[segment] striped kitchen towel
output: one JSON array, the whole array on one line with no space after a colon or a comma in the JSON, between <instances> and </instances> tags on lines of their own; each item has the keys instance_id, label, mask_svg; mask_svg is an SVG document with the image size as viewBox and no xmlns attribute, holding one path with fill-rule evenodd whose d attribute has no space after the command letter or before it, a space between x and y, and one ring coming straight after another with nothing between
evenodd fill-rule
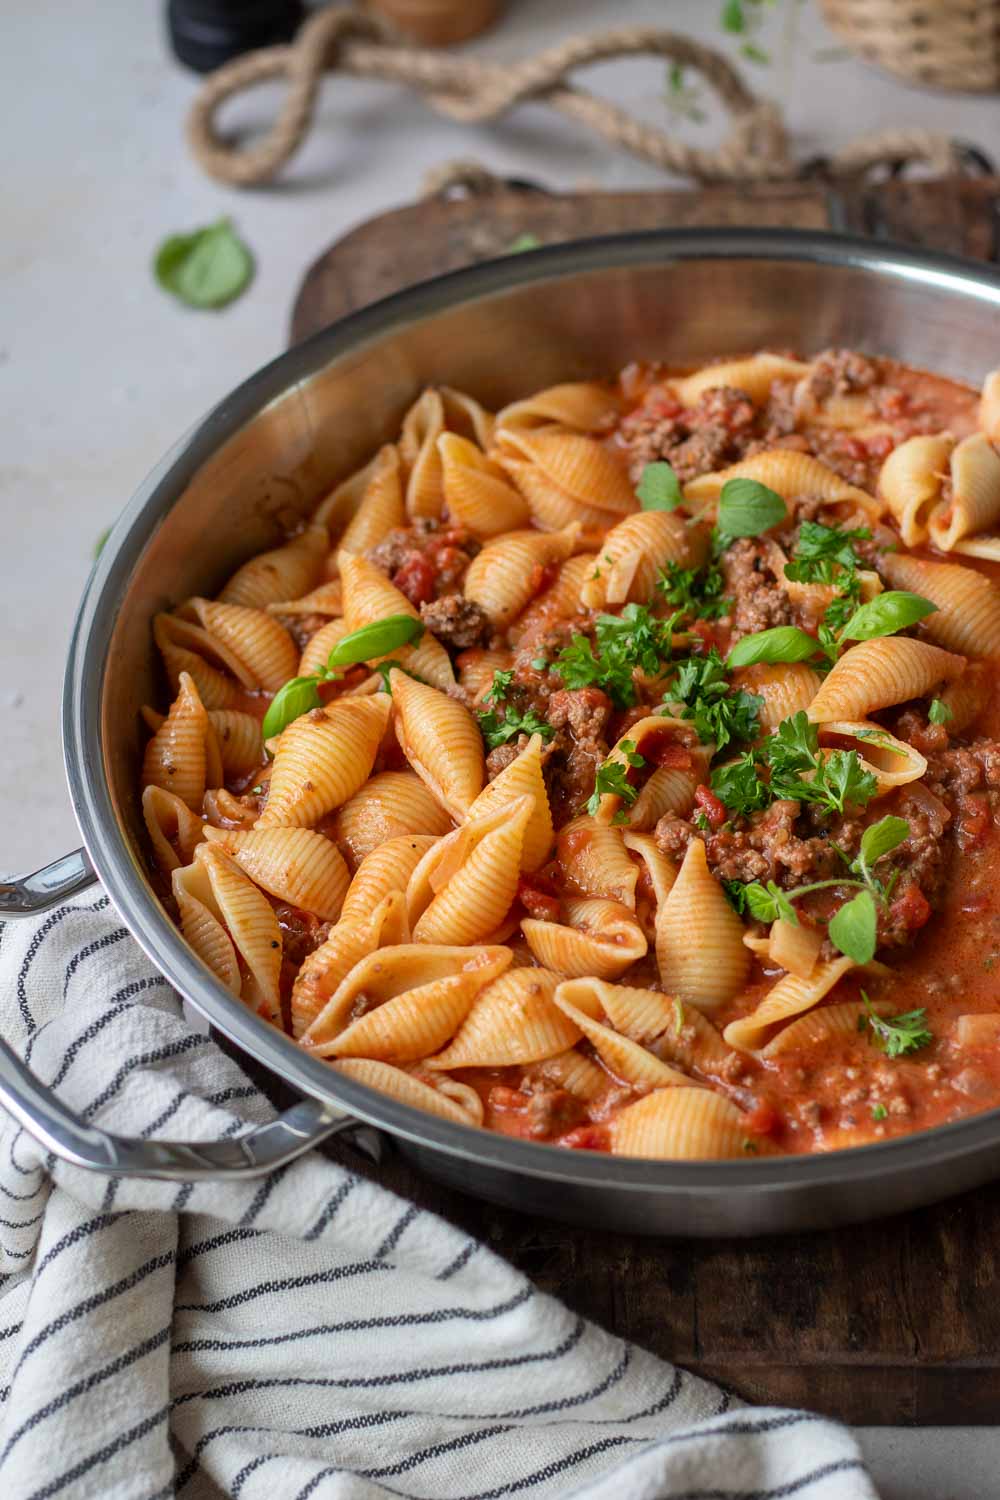
<instances>
[{"instance_id":1,"label":"striped kitchen towel","mask_svg":"<svg viewBox=\"0 0 1000 1500\"><path fill-rule=\"evenodd\" d=\"M263 1180L235 1185L184 1185L105 1179L56 1163L0 1111L0 1495L5 1500L183 1497L210 1500L381 1500L385 1497L480 1500L501 1496L713 1500L872 1500L876 1496L851 1435L835 1424L803 1412L743 1407L718 1390L585 1322L459 1230L314 1153ZM196 1140L232 1136L273 1112L231 1059L184 1020L178 998L133 943L104 896L91 893L33 923L8 923L0 932L0 1024L39 1075L85 1118L122 1133Z\"/></svg>"}]
</instances>

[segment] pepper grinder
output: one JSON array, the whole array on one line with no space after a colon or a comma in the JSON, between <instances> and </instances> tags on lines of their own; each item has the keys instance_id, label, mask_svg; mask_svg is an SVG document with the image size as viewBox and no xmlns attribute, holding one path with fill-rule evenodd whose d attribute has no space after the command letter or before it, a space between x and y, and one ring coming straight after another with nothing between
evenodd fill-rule
<instances>
[{"instance_id":1,"label":"pepper grinder","mask_svg":"<svg viewBox=\"0 0 1000 1500\"><path fill-rule=\"evenodd\" d=\"M304 16L305 8L301 0L168 0L166 11L167 32L172 52L181 63L199 73L208 73L238 55L258 48L289 41L293 38Z\"/></svg>"}]
</instances>

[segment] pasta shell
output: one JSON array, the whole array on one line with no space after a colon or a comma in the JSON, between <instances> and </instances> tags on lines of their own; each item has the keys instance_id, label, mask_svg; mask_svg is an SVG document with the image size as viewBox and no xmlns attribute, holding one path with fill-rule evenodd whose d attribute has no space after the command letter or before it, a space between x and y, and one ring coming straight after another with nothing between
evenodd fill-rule
<instances>
[{"instance_id":1,"label":"pasta shell","mask_svg":"<svg viewBox=\"0 0 1000 1500\"><path fill-rule=\"evenodd\" d=\"M364 465L337 483L331 492L320 502L312 518L312 525L326 528L329 539L339 534L359 507L365 490L376 466L378 455L376 454Z\"/></svg>"},{"instance_id":2,"label":"pasta shell","mask_svg":"<svg viewBox=\"0 0 1000 1500\"><path fill-rule=\"evenodd\" d=\"M339 809L332 826L333 835L355 869L367 855L387 841L413 834L441 836L451 831L451 819L421 780L413 772L382 772L373 777Z\"/></svg>"},{"instance_id":3,"label":"pasta shell","mask_svg":"<svg viewBox=\"0 0 1000 1500\"><path fill-rule=\"evenodd\" d=\"M437 390L429 389L423 392L404 417L400 437L400 452L409 471L405 495L406 511L411 518L440 517L444 502L442 466L436 443L444 428L444 410L440 394Z\"/></svg>"},{"instance_id":4,"label":"pasta shell","mask_svg":"<svg viewBox=\"0 0 1000 1500\"><path fill-rule=\"evenodd\" d=\"M606 605L619 605L631 601L645 603L652 597L659 572L670 562L691 566L702 561L707 550L707 535L702 529L689 526L675 513L663 511L640 511L626 517L608 532L602 543L598 565L584 582L580 592L580 603L586 609L598 609Z\"/></svg>"},{"instance_id":5,"label":"pasta shell","mask_svg":"<svg viewBox=\"0 0 1000 1500\"><path fill-rule=\"evenodd\" d=\"M627 853L621 828L599 824L591 815L583 814L563 826L557 837L557 857L566 886L572 891L583 895L611 900L633 910L636 902L636 888L639 872Z\"/></svg>"},{"instance_id":6,"label":"pasta shell","mask_svg":"<svg viewBox=\"0 0 1000 1500\"><path fill-rule=\"evenodd\" d=\"M834 1040L847 1040L857 1036L860 1022L867 1016L866 1008L856 1001L826 1006L813 1010L784 1026L761 1050L760 1056L768 1059L818 1047L826 1047ZM883 1002L875 1002L871 1008L878 1014L887 1014L888 1006Z\"/></svg>"},{"instance_id":7,"label":"pasta shell","mask_svg":"<svg viewBox=\"0 0 1000 1500\"><path fill-rule=\"evenodd\" d=\"M261 765L264 759L261 720L254 715L231 710L210 710L209 717L219 747L223 772L229 778L239 778L245 776Z\"/></svg>"},{"instance_id":8,"label":"pasta shell","mask_svg":"<svg viewBox=\"0 0 1000 1500\"><path fill-rule=\"evenodd\" d=\"M750 957L743 943L743 924L709 870L703 840L696 838L689 843L681 869L664 903L658 910L656 924L656 954L661 980L668 993L709 1012L725 1004L744 988Z\"/></svg>"},{"instance_id":9,"label":"pasta shell","mask_svg":"<svg viewBox=\"0 0 1000 1500\"><path fill-rule=\"evenodd\" d=\"M162 873L170 875L174 869L191 863L196 846L203 838L203 822L178 796L156 785L147 785L142 796L143 817L158 866Z\"/></svg>"},{"instance_id":10,"label":"pasta shell","mask_svg":"<svg viewBox=\"0 0 1000 1500\"><path fill-rule=\"evenodd\" d=\"M949 729L955 735L972 726L981 715L990 699L992 691L992 670L982 662L970 662L964 674L941 691L939 697L951 714Z\"/></svg>"},{"instance_id":11,"label":"pasta shell","mask_svg":"<svg viewBox=\"0 0 1000 1500\"><path fill-rule=\"evenodd\" d=\"M458 1124L475 1125L481 1124L482 1112L481 1105L477 1116L474 1109L449 1096L442 1087L435 1087L405 1070L384 1062L361 1058L345 1058L333 1061L332 1066L338 1073L407 1105Z\"/></svg>"},{"instance_id":12,"label":"pasta shell","mask_svg":"<svg viewBox=\"0 0 1000 1500\"><path fill-rule=\"evenodd\" d=\"M590 432L603 425L621 410L621 398L608 386L595 382L572 382L549 387L530 396L510 404L497 413L496 421L497 429L532 429L553 423L578 432Z\"/></svg>"},{"instance_id":13,"label":"pasta shell","mask_svg":"<svg viewBox=\"0 0 1000 1500\"><path fill-rule=\"evenodd\" d=\"M506 481L501 470L472 443L456 434L442 433L436 441L441 462L444 500L451 518L467 527L477 536L488 537L524 526L529 518L529 508L523 497Z\"/></svg>"},{"instance_id":14,"label":"pasta shell","mask_svg":"<svg viewBox=\"0 0 1000 1500\"><path fill-rule=\"evenodd\" d=\"M724 484L735 478L753 479L773 489L794 508L794 501L805 496L821 499L831 508L841 512L844 518L859 516L865 523L879 519L883 508L877 499L845 481L834 471L810 455L787 449L773 449L743 460L723 470L697 477L684 486L684 500L695 505L709 505L717 502Z\"/></svg>"},{"instance_id":15,"label":"pasta shell","mask_svg":"<svg viewBox=\"0 0 1000 1500\"><path fill-rule=\"evenodd\" d=\"M820 745L857 750L862 769L874 775L878 784L878 795L884 795L895 788L923 778L927 768L927 761L912 745L891 735L879 725L870 721L853 722L833 721L822 723L820 730Z\"/></svg>"},{"instance_id":16,"label":"pasta shell","mask_svg":"<svg viewBox=\"0 0 1000 1500\"><path fill-rule=\"evenodd\" d=\"M259 554L248 560L230 579L218 597L220 602L256 609L265 609L268 604L279 600L296 598L316 586L322 577L323 567L329 547L329 535L323 526L311 525L285 545Z\"/></svg>"},{"instance_id":17,"label":"pasta shell","mask_svg":"<svg viewBox=\"0 0 1000 1500\"><path fill-rule=\"evenodd\" d=\"M349 633L391 616L404 615L419 620L419 613L401 591L372 563L363 557L341 552L338 557L343 587L344 619ZM396 661L428 682L443 689L454 686L454 674L446 649L427 631L416 644L403 646L377 661Z\"/></svg>"},{"instance_id":18,"label":"pasta shell","mask_svg":"<svg viewBox=\"0 0 1000 1500\"><path fill-rule=\"evenodd\" d=\"M511 651L473 648L461 653L456 660L459 671L458 682L474 703L480 703L487 692L491 688L496 671L509 668L513 659Z\"/></svg>"},{"instance_id":19,"label":"pasta shell","mask_svg":"<svg viewBox=\"0 0 1000 1500\"><path fill-rule=\"evenodd\" d=\"M460 1028L444 1051L427 1061L425 1066L431 1069L447 1069L473 1067L499 1067L528 1064L561 1054L579 1040L581 1030L552 1003L560 977L540 968L511 969L481 991Z\"/></svg>"},{"instance_id":20,"label":"pasta shell","mask_svg":"<svg viewBox=\"0 0 1000 1500\"><path fill-rule=\"evenodd\" d=\"M589 1041L603 1064L615 1078L634 1088L651 1089L678 1086L691 1086L692 1080L685 1074L664 1063L652 1053L627 1037L597 1021L572 1004L566 993L568 986L561 984L553 1002Z\"/></svg>"},{"instance_id":21,"label":"pasta shell","mask_svg":"<svg viewBox=\"0 0 1000 1500\"><path fill-rule=\"evenodd\" d=\"M1000 370L994 370L985 376L978 412L979 427L991 442L1000 444Z\"/></svg>"},{"instance_id":22,"label":"pasta shell","mask_svg":"<svg viewBox=\"0 0 1000 1500\"><path fill-rule=\"evenodd\" d=\"M773 383L778 380L797 380L808 374L810 366L799 361L768 353L762 353L730 361L725 361L707 366L686 377L670 382L673 392L686 408L695 406L702 395L710 389L726 386L746 393L754 404L759 406L767 401Z\"/></svg>"},{"instance_id":23,"label":"pasta shell","mask_svg":"<svg viewBox=\"0 0 1000 1500\"><path fill-rule=\"evenodd\" d=\"M361 1003L368 1008L331 1040L313 1044L309 1033L302 1040L321 1056L357 1056L400 1062L415 1061L436 1052L453 1036L467 1015L478 993L510 965L510 953L505 947L404 946L384 948L360 961L337 989L326 1010L349 1018Z\"/></svg>"},{"instance_id":24,"label":"pasta shell","mask_svg":"<svg viewBox=\"0 0 1000 1500\"><path fill-rule=\"evenodd\" d=\"M405 526L407 520L403 497L402 479L399 452L393 444L386 444L377 453L359 505L344 531L339 543L340 550L350 553L362 553L378 544L389 531Z\"/></svg>"},{"instance_id":25,"label":"pasta shell","mask_svg":"<svg viewBox=\"0 0 1000 1500\"><path fill-rule=\"evenodd\" d=\"M487 817L525 795L534 798L533 810L525 828L521 867L526 872L534 872L549 859L555 838L548 798L542 770L542 741L540 735L534 734L514 761L486 785L470 807L468 815L470 822Z\"/></svg>"},{"instance_id":26,"label":"pasta shell","mask_svg":"<svg viewBox=\"0 0 1000 1500\"><path fill-rule=\"evenodd\" d=\"M631 726L611 750L606 762L620 765L628 771L631 765L628 756L636 753L646 758L646 767L638 769L638 776L647 778L635 801L627 811L630 825L639 830L653 827L658 818L668 811L686 812L692 806L695 788L705 778L708 756L698 751L689 751L683 743L678 748L690 763L686 768L659 767L650 774L647 769L655 757L645 756L651 747L661 746L678 730L690 732L684 721L658 714L651 714ZM609 823L622 812L623 799L618 793L605 793L600 798L596 820L600 823Z\"/></svg>"},{"instance_id":27,"label":"pasta shell","mask_svg":"<svg viewBox=\"0 0 1000 1500\"><path fill-rule=\"evenodd\" d=\"M618 902L583 898L565 901L564 908L568 925L529 918L522 919L521 927L533 955L542 966L569 977L591 975L602 978L616 978L646 953L648 944L632 913Z\"/></svg>"},{"instance_id":28,"label":"pasta shell","mask_svg":"<svg viewBox=\"0 0 1000 1500\"><path fill-rule=\"evenodd\" d=\"M578 612L581 589L586 581L593 573L598 563L597 554L582 553L568 559L560 565L557 578L550 588L535 597L509 628L508 639L515 645L539 631L549 628L554 622L574 615Z\"/></svg>"},{"instance_id":29,"label":"pasta shell","mask_svg":"<svg viewBox=\"0 0 1000 1500\"><path fill-rule=\"evenodd\" d=\"M636 914L647 940L655 945L656 913L668 895L676 878L676 868L658 847L652 834L639 832L631 829L624 834L625 848L639 855L641 878L636 887Z\"/></svg>"},{"instance_id":30,"label":"pasta shell","mask_svg":"<svg viewBox=\"0 0 1000 1500\"><path fill-rule=\"evenodd\" d=\"M221 915L204 864L193 864L175 868L172 874L172 891L177 905L182 933L187 943L201 960L232 993L239 997L241 989L241 977L235 947L221 920Z\"/></svg>"},{"instance_id":31,"label":"pasta shell","mask_svg":"<svg viewBox=\"0 0 1000 1500\"><path fill-rule=\"evenodd\" d=\"M853 960L845 955L833 960L818 964L807 979L789 973L776 982L751 1014L729 1023L723 1033L723 1038L730 1046L743 1051L758 1049L773 1026L816 1006L848 971L855 967Z\"/></svg>"},{"instance_id":32,"label":"pasta shell","mask_svg":"<svg viewBox=\"0 0 1000 1500\"><path fill-rule=\"evenodd\" d=\"M638 509L636 498L623 463L600 442L583 434L549 428L537 430L506 430L503 435L504 446L518 452L569 498L602 511L625 514Z\"/></svg>"},{"instance_id":33,"label":"pasta shell","mask_svg":"<svg viewBox=\"0 0 1000 1500\"><path fill-rule=\"evenodd\" d=\"M747 1130L745 1117L731 1102L708 1089L689 1087L658 1090L620 1112L611 1124L613 1154L671 1160L687 1160L733 1158L746 1154Z\"/></svg>"},{"instance_id":34,"label":"pasta shell","mask_svg":"<svg viewBox=\"0 0 1000 1500\"><path fill-rule=\"evenodd\" d=\"M277 740L268 798L256 827L310 826L348 800L368 779L392 709L391 701L383 694L368 698L341 698L324 709L315 709L290 723Z\"/></svg>"},{"instance_id":35,"label":"pasta shell","mask_svg":"<svg viewBox=\"0 0 1000 1500\"><path fill-rule=\"evenodd\" d=\"M504 469L527 503L533 524L541 531L550 532L557 531L575 522L591 531L603 531L613 516L593 505L587 505L563 491L535 465L517 457L504 446L495 451L496 460Z\"/></svg>"},{"instance_id":36,"label":"pasta shell","mask_svg":"<svg viewBox=\"0 0 1000 1500\"><path fill-rule=\"evenodd\" d=\"M464 844L461 864L453 871L441 861L447 855L447 839L425 858L436 863L426 876L418 865L407 889L408 910L415 941L462 946L484 940L497 931L512 906L517 892L525 831L533 811L534 799L526 796L502 805L488 817L470 823L451 838ZM432 900L424 901L433 890Z\"/></svg>"},{"instance_id":37,"label":"pasta shell","mask_svg":"<svg viewBox=\"0 0 1000 1500\"><path fill-rule=\"evenodd\" d=\"M257 806L246 804L223 787L206 791L203 806L204 819L215 827L234 829L249 829L253 827L258 815Z\"/></svg>"},{"instance_id":38,"label":"pasta shell","mask_svg":"<svg viewBox=\"0 0 1000 1500\"><path fill-rule=\"evenodd\" d=\"M267 612L279 616L291 617L316 614L338 617L343 613L342 585L339 577L327 580L300 598L276 602L266 606Z\"/></svg>"},{"instance_id":39,"label":"pasta shell","mask_svg":"<svg viewBox=\"0 0 1000 1500\"><path fill-rule=\"evenodd\" d=\"M937 611L924 619L923 628L933 641L948 649L969 657L985 658L1000 655L1000 592L993 582L975 569L952 563L940 563L899 553L886 555L879 564L893 588L914 591L937 605Z\"/></svg>"},{"instance_id":40,"label":"pasta shell","mask_svg":"<svg viewBox=\"0 0 1000 1500\"><path fill-rule=\"evenodd\" d=\"M243 680L251 686L275 692L295 675L299 654L291 637L278 621L264 610L194 598L186 606L195 616L214 641L221 642L242 664L245 669Z\"/></svg>"},{"instance_id":41,"label":"pasta shell","mask_svg":"<svg viewBox=\"0 0 1000 1500\"><path fill-rule=\"evenodd\" d=\"M229 854L253 881L279 900L331 922L338 919L350 879L348 869L338 849L323 835L305 828L272 828L243 831L220 830L209 827L205 833L206 839Z\"/></svg>"},{"instance_id":42,"label":"pasta shell","mask_svg":"<svg viewBox=\"0 0 1000 1500\"><path fill-rule=\"evenodd\" d=\"M312 1042L330 1040L340 1030L344 1012L335 1010L327 1014L330 1000L346 977L362 959L384 944L391 946L409 941L403 893L396 890L386 895L364 914L355 914L352 920L342 917L323 943L307 956L300 968L293 983L290 1010L293 1036L300 1038L308 1032Z\"/></svg>"},{"instance_id":43,"label":"pasta shell","mask_svg":"<svg viewBox=\"0 0 1000 1500\"><path fill-rule=\"evenodd\" d=\"M391 891L405 892L413 872L424 856L439 841L432 836L422 835L408 835L391 839L378 846L362 860L345 897L341 915L342 921L365 919Z\"/></svg>"},{"instance_id":44,"label":"pasta shell","mask_svg":"<svg viewBox=\"0 0 1000 1500\"><path fill-rule=\"evenodd\" d=\"M943 683L960 677L965 668L965 659L919 640L898 635L859 642L842 655L822 684L807 710L808 718L813 722L865 720L873 711L926 695Z\"/></svg>"},{"instance_id":45,"label":"pasta shell","mask_svg":"<svg viewBox=\"0 0 1000 1500\"><path fill-rule=\"evenodd\" d=\"M778 666L760 663L747 667L738 669L731 675L734 687L763 698L763 705L758 711L758 721L763 731L773 730L780 722L807 708L814 698L821 684L821 676L805 663L788 663Z\"/></svg>"},{"instance_id":46,"label":"pasta shell","mask_svg":"<svg viewBox=\"0 0 1000 1500\"><path fill-rule=\"evenodd\" d=\"M417 682L398 670L390 672L390 684L396 712L396 736L407 761L451 815L457 821L465 817L484 786L485 768L482 738L476 721L462 704L433 687Z\"/></svg>"},{"instance_id":47,"label":"pasta shell","mask_svg":"<svg viewBox=\"0 0 1000 1500\"><path fill-rule=\"evenodd\" d=\"M950 551L970 535L988 530L1000 520L1000 456L984 434L979 433L966 438L955 446L950 456L950 469L953 497L949 503L944 503L931 513L928 524L931 542L942 551Z\"/></svg>"},{"instance_id":48,"label":"pasta shell","mask_svg":"<svg viewBox=\"0 0 1000 1500\"><path fill-rule=\"evenodd\" d=\"M782 917L771 924L768 943L768 955L771 962L802 979L808 979L816 966L823 943L823 934L820 929L807 927L801 923L793 924Z\"/></svg>"},{"instance_id":49,"label":"pasta shell","mask_svg":"<svg viewBox=\"0 0 1000 1500\"><path fill-rule=\"evenodd\" d=\"M335 645L349 633L346 621L341 618L335 618L327 621L308 641L299 661L296 675L303 676L314 675L327 666L330 653Z\"/></svg>"},{"instance_id":50,"label":"pasta shell","mask_svg":"<svg viewBox=\"0 0 1000 1500\"><path fill-rule=\"evenodd\" d=\"M610 1081L601 1068L589 1058L574 1049L569 1049L557 1056L543 1061L532 1069L533 1076L544 1079L589 1103L608 1091Z\"/></svg>"},{"instance_id":51,"label":"pasta shell","mask_svg":"<svg viewBox=\"0 0 1000 1500\"><path fill-rule=\"evenodd\" d=\"M147 744L143 758L142 781L144 787L155 786L174 794L193 811L200 811L206 787L206 742L209 731L209 720L193 679L183 671L180 676L179 692L162 724Z\"/></svg>"},{"instance_id":52,"label":"pasta shell","mask_svg":"<svg viewBox=\"0 0 1000 1500\"><path fill-rule=\"evenodd\" d=\"M580 528L575 522L558 531L548 532L525 531L511 532L486 544L470 564L465 576L464 597L480 605L494 625L503 626L510 624L522 611L538 590L539 571L564 561L576 549Z\"/></svg>"},{"instance_id":53,"label":"pasta shell","mask_svg":"<svg viewBox=\"0 0 1000 1500\"><path fill-rule=\"evenodd\" d=\"M274 910L265 896L231 858L211 844L200 844L196 850L194 863L206 872L211 889L213 913L224 927L254 982L249 992L247 980L243 981L241 992L244 1000L253 999L255 1008L270 1021L280 1024L279 984L282 956L282 936ZM176 887L183 872L175 872L174 881Z\"/></svg>"},{"instance_id":54,"label":"pasta shell","mask_svg":"<svg viewBox=\"0 0 1000 1500\"><path fill-rule=\"evenodd\" d=\"M896 520L904 544L909 547L919 546L927 540L930 516L939 502L942 483L956 441L949 432L932 435L919 435L906 440L894 448L883 464L878 478L878 492Z\"/></svg>"},{"instance_id":55,"label":"pasta shell","mask_svg":"<svg viewBox=\"0 0 1000 1500\"><path fill-rule=\"evenodd\" d=\"M198 627L169 615L159 614L154 618L153 629L154 641L162 656L172 691L176 694L179 689L181 676L186 673L194 683L202 703L209 709L238 708L245 700L237 674L246 675L241 663L231 656L222 659L219 646L214 645L207 633ZM215 659L206 660L206 653Z\"/></svg>"}]
</instances>

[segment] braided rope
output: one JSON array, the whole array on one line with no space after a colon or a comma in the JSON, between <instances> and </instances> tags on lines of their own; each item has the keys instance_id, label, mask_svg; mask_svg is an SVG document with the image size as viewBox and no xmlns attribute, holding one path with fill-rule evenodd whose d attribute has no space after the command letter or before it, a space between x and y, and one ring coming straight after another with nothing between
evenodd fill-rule
<instances>
[{"instance_id":1,"label":"braided rope","mask_svg":"<svg viewBox=\"0 0 1000 1500\"><path fill-rule=\"evenodd\" d=\"M795 176L781 114L773 102L758 100L728 61L717 52L680 35L653 28L626 28L591 37L576 36L519 63L498 65L411 47L380 17L361 11L330 5L306 21L293 44L257 50L226 64L209 77L195 98L186 133L192 153L210 176L231 185L248 186L272 179L295 152L310 129L323 73L331 71L408 85L420 92L435 111L463 124L493 120L527 100L542 100L565 116L671 174L709 182L778 180ZM698 71L715 92L732 120L729 134L719 147L708 149L692 146L630 116L625 110L568 82L568 74L583 66L617 57L652 55ZM264 80L285 79L288 89L274 123L254 145L229 145L216 128L216 113L225 101ZM857 142L836 159L859 171L880 161L916 158L946 168L955 164L949 142L926 131L893 131Z\"/></svg>"}]
</instances>

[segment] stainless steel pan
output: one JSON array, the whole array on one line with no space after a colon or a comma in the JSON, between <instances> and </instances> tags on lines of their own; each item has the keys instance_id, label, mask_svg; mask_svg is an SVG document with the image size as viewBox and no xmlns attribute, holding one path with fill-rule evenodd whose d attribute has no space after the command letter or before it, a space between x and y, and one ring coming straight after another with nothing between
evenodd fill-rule
<instances>
[{"instance_id":1,"label":"stainless steel pan","mask_svg":"<svg viewBox=\"0 0 1000 1500\"><path fill-rule=\"evenodd\" d=\"M1000 1175L1000 1111L885 1144L817 1157L716 1163L656 1162L574 1153L481 1132L425 1115L342 1078L255 1018L220 985L183 942L147 883L136 783L141 744L138 708L161 693L149 629L154 612L194 593L212 593L243 560L267 546L396 429L403 410L427 382L467 388L492 408L547 383L613 371L632 359L700 357L766 345L813 351L833 343L880 351L975 383L996 364L1000 338L1000 278L977 266L868 242L793 232L664 231L606 238L510 257L419 285L353 315L273 362L230 395L168 455L127 507L102 551L79 611L65 676L63 730L68 780L86 849L0 891L0 910L35 913L98 877L134 936L164 976L215 1026L305 1096L284 1118L237 1141L193 1144L121 1140L75 1121L5 1046L0 1057L0 1101L55 1153L100 1171L186 1178L266 1171L335 1132L365 1121L385 1129L423 1170L449 1184L534 1213L652 1234L739 1235L826 1226L922 1205Z\"/></svg>"}]
</instances>

